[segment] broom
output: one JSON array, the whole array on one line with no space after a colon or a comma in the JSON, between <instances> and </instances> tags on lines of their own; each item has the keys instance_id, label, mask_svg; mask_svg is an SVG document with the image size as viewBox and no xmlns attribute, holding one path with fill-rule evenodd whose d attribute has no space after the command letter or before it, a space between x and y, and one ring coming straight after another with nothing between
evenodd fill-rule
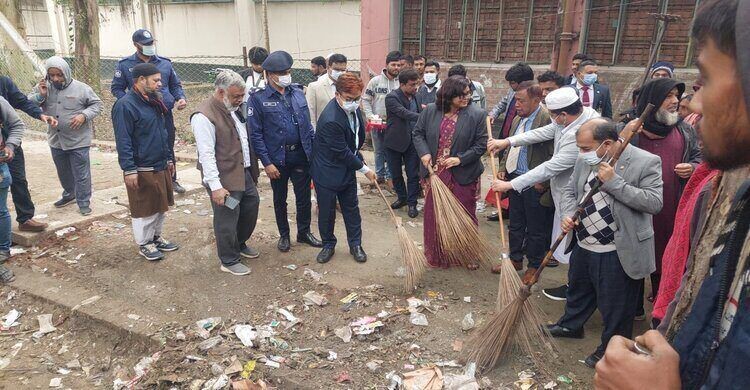
<instances>
[{"instance_id":1,"label":"broom","mask_svg":"<svg viewBox=\"0 0 750 390\"><path fill-rule=\"evenodd\" d=\"M502 248L501 251L501 261L509 259L508 250L508 245L506 237L501 207L500 204L500 194L494 191L495 202L498 209L499 225L499 229ZM495 163L495 157L494 153L490 153L490 159L493 175L493 179L497 178L498 172L498 168ZM492 127L489 115L486 119L486 126L488 135L488 139L492 140Z\"/></svg>"},{"instance_id":2,"label":"broom","mask_svg":"<svg viewBox=\"0 0 750 390\"><path fill-rule=\"evenodd\" d=\"M539 279L540 275L552 257L553 253L565 238L566 233L561 233L548 252L528 285L522 285L518 288L511 286L506 286L499 292L500 300L511 300L495 314L493 318L467 341L468 348L466 354L467 361L473 361L483 369L493 368L501 355L508 350L509 338L518 334L520 342L524 349L532 345L527 343L536 340L544 340L549 337L540 317L535 318L531 310L532 306L525 306L530 302L528 298L531 294L531 288ZM625 135L618 140L620 146L615 152L608 163L613 166L634 135L638 133L643 122L653 109L653 105L649 104L639 118L630 122L623 131ZM601 187L601 182L597 180L589 192L585 195L573 217L574 222L578 219L585 205L590 202L594 194ZM538 334L533 338L528 338L530 334ZM502 272L508 267L504 266Z\"/></svg>"},{"instance_id":3,"label":"broom","mask_svg":"<svg viewBox=\"0 0 750 390\"><path fill-rule=\"evenodd\" d=\"M493 251L481 235L478 227L471 218L467 209L463 206L444 182L438 176L432 167L428 165L429 177L429 196L432 196L437 236L437 243L446 259L450 263L457 263L467 268L471 268L477 265L483 268L490 269L492 265L490 259Z\"/></svg>"},{"instance_id":4,"label":"broom","mask_svg":"<svg viewBox=\"0 0 750 390\"><path fill-rule=\"evenodd\" d=\"M426 261L424 254L410 238L406 229L402 224L401 218L397 217L391 208L385 196L377 182L374 183L381 197L385 203L396 225L397 235L401 251L403 264L406 271L404 290L407 294L413 292L426 269L425 265Z\"/></svg>"}]
</instances>

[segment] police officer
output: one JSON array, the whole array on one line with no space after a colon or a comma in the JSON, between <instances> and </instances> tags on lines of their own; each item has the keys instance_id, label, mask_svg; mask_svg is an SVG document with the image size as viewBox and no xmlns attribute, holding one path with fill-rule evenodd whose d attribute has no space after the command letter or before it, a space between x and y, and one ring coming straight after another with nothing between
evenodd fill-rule
<instances>
[{"instance_id":1,"label":"police officer","mask_svg":"<svg viewBox=\"0 0 750 390\"><path fill-rule=\"evenodd\" d=\"M308 107L301 84L293 84L290 72L293 62L291 55L283 51L275 51L268 56L262 65L267 83L264 89L255 92L250 95L247 105L247 126L254 150L259 157L272 186L276 222L280 236L277 247L282 253L290 250L290 230L287 218L287 203L288 181L292 181L296 202L297 242L309 244L314 247L322 247L322 242L310 232L311 212L311 186L310 163L314 130L310 120Z\"/></svg>"},{"instance_id":2,"label":"police officer","mask_svg":"<svg viewBox=\"0 0 750 390\"><path fill-rule=\"evenodd\" d=\"M139 29L133 33L132 40L137 52L118 61L111 85L111 92L118 100L125 95L127 90L132 89L134 80L131 73L134 66L140 63L152 63L161 71L163 102L169 110L165 116L165 123L167 128L168 140L172 161L175 161L174 151L175 133L175 128L172 110L175 106L178 110L184 109L187 105L185 94L182 88L180 80L173 68L171 61L167 58L157 56L153 36L149 30ZM181 194L186 190L178 183L175 170L172 176L174 191Z\"/></svg>"}]
</instances>

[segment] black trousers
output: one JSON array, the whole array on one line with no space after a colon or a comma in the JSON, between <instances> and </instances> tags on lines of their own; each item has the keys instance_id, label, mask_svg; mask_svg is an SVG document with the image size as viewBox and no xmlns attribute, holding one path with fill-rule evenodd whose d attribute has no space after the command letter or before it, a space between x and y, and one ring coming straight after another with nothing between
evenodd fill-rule
<instances>
[{"instance_id":1,"label":"black trousers","mask_svg":"<svg viewBox=\"0 0 750 390\"><path fill-rule=\"evenodd\" d=\"M603 354L611 337L617 335L632 338L633 324L640 285L638 280L631 279L622 268L616 251L604 253L596 253L581 248L576 244L571 255L568 276L569 282L565 312L558 322L560 326L574 330L581 329L592 314L598 308L603 318L604 327L601 337L601 342L596 352Z\"/></svg>"},{"instance_id":2,"label":"black trousers","mask_svg":"<svg viewBox=\"0 0 750 390\"><path fill-rule=\"evenodd\" d=\"M284 166L276 166L280 173L280 178L276 179L270 180L273 193L273 197L275 217L280 236L289 238L290 232L289 224L287 218L287 204L288 184L291 179L296 200L296 214L297 232L298 236L306 235L310 231L311 215L311 186L310 165L303 149L299 148L295 150L286 152L286 160Z\"/></svg>"},{"instance_id":3,"label":"black trousers","mask_svg":"<svg viewBox=\"0 0 750 390\"><path fill-rule=\"evenodd\" d=\"M385 148L386 154L386 158L389 170L398 199L406 201L409 206L416 206L420 189L419 180L419 175L420 159L412 142L406 151L402 153L389 148ZM405 168L407 180L405 184L401 167Z\"/></svg>"},{"instance_id":4,"label":"black trousers","mask_svg":"<svg viewBox=\"0 0 750 390\"><path fill-rule=\"evenodd\" d=\"M319 207L318 226L324 248L335 248L337 240L334 234L334 230L336 217L336 204L337 198L340 205L343 217L347 235L347 240L350 247L361 245L361 218L358 206L357 187L356 181L352 180L346 187L340 190L329 189L316 184L315 188Z\"/></svg>"},{"instance_id":5,"label":"black trousers","mask_svg":"<svg viewBox=\"0 0 750 390\"><path fill-rule=\"evenodd\" d=\"M240 261L240 251L252 234L257 223L259 204L259 197L250 168L245 168L245 191L231 191L229 196L241 201L233 210L225 206L219 206L210 200L214 214L213 225L219 259L223 265L228 266L234 265ZM209 197L211 194L210 188L208 189Z\"/></svg>"},{"instance_id":6,"label":"black trousers","mask_svg":"<svg viewBox=\"0 0 750 390\"><path fill-rule=\"evenodd\" d=\"M24 153L21 145L15 148L15 154L13 159L7 163L12 180L11 188L10 188L13 201L17 216L16 220L20 224L25 222L33 218L35 213L35 207L32 201L26 178Z\"/></svg>"},{"instance_id":7,"label":"black trousers","mask_svg":"<svg viewBox=\"0 0 750 390\"><path fill-rule=\"evenodd\" d=\"M532 187L520 193L513 190L509 191L509 235L510 259L516 262L522 262L525 255L528 260L528 268L538 268L543 258L550 246L554 209L540 204L542 194ZM511 180L516 175L510 175Z\"/></svg>"},{"instance_id":8,"label":"black trousers","mask_svg":"<svg viewBox=\"0 0 750 390\"><path fill-rule=\"evenodd\" d=\"M174 146L176 138L176 128L174 124L174 119L173 115L172 110L168 110L165 116L165 122L166 128L168 135L168 145L172 160L176 165L175 151L174 153ZM173 182L177 180L177 174L176 176L177 169L175 169L172 178Z\"/></svg>"}]
</instances>

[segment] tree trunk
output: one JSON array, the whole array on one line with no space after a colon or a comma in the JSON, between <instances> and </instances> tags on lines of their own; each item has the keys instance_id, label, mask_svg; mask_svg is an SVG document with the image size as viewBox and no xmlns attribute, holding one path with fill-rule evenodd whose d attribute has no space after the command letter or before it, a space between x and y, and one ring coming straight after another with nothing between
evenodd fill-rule
<instances>
[{"instance_id":1,"label":"tree trunk","mask_svg":"<svg viewBox=\"0 0 750 390\"><path fill-rule=\"evenodd\" d=\"M101 83L100 68L100 56L99 17L97 0L71 0L75 21L75 60L73 66L75 78L88 84L98 93L100 92Z\"/></svg>"},{"instance_id":2,"label":"tree trunk","mask_svg":"<svg viewBox=\"0 0 750 390\"><path fill-rule=\"evenodd\" d=\"M20 5L21 0L0 0L0 10L12 24L14 27L23 38L26 38L26 34L24 22L22 16Z\"/></svg>"}]
</instances>

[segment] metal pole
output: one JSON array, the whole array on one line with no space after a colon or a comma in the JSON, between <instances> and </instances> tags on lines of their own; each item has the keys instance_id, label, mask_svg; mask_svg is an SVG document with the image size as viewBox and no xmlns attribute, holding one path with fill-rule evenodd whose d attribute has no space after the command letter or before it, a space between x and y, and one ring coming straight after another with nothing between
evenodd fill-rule
<instances>
[{"instance_id":1,"label":"metal pole","mask_svg":"<svg viewBox=\"0 0 750 390\"><path fill-rule=\"evenodd\" d=\"M618 25L616 31L615 41L612 54L612 65L616 64L619 57L619 53L622 43L623 27L626 20L627 6L628 3L627 0L620 0L620 7L618 17Z\"/></svg>"},{"instance_id":2,"label":"metal pole","mask_svg":"<svg viewBox=\"0 0 750 390\"><path fill-rule=\"evenodd\" d=\"M262 0L263 25L264 29L265 41L265 47L270 53L270 45L269 28L268 23L267 0Z\"/></svg>"},{"instance_id":3,"label":"metal pole","mask_svg":"<svg viewBox=\"0 0 750 390\"><path fill-rule=\"evenodd\" d=\"M247 47L243 45L242 50L243 64L245 68L249 67L248 60L248 54Z\"/></svg>"},{"instance_id":4,"label":"metal pole","mask_svg":"<svg viewBox=\"0 0 750 390\"><path fill-rule=\"evenodd\" d=\"M420 25L419 38L419 54L424 55L425 51L426 43L426 28L425 24L427 15L426 16L427 11L426 0L421 0L420 18L420 22L419 27Z\"/></svg>"},{"instance_id":5,"label":"metal pole","mask_svg":"<svg viewBox=\"0 0 750 390\"><path fill-rule=\"evenodd\" d=\"M526 35L524 51L524 62L527 62L531 36L531 32L533 17L534 4L534 0L530 0L529 4L528 21L526 31Z\"/></svg>"},{"instance_id":6,"label":"metal pole","mask_svg":"<svg viewBox=\"0 0 750 390\"><path fill-rule=\"evenodd\" d=\"M473 35L471 51L471 61L476 61L476 54L477 38L478 32L479 16L479 12L481 5L481 0L475 0L474 9L474 22Z\"/></svg>"},{"instance_id":7,"label":"metal pole","mask_svg":"<svg viewBox=\"0 0 750 390\"><path fill-rule=\"evenodd\" d=\"M448 51L450 39L450 35L452 23L451 19L452 11L452 0L448 0L445 28L445 38L446 38L444 46L444 52L443 59L449 59L448 55Z\"/></svg>"},{"instance_id":8,"label":"metal pole","mask_svg":"<svg viewBox=\"0 0 750 390\"><path fill-rule=\"evenodd\" d=\"M496 48L495 61L500 63L500 53L502 37L502 28L504 4L504 0L500 0L499 6L498 21Z\"/></svg>"},{"instance_id":9,"label":"metal pole","mask_svg":"<svg viewBox=\"0 0 750 390\"><path fill-rule=\"evenodd\" d=\"M458 58L459 60L463 60L464 39L465 37L465 25L467 6L467 1L469 0L463 0L462 6L461 27L460 39L459 48L459 54Z\"/></svg>"},{"instance_id":10,"label":"metal pole","mask_svg":"<svg viewBox=\"0 0 750 390\"><path fill-rule=\"evenodd\" d=\"M560 72L567 67L568 61L568 55L572 47L572 42L575 36L573 32L575 13L574 15L575 8L575 4L574 0L565 0L565 3L563 19L563 30L560 36L560 50L557 61L557 71Z\"/></svg>"},{"instance_id":11,"label":"metal pole","mask_svg":"<svg viewBox=\"0 0 750 390\"><path fill-rule=\"evenodd\" d=\"M692 64L692 60L694 53L694 42L692 38L692 34L689 34L689 39L686 51L686 55L684 63L684 67L688 67ZM696 19L695 18L695 14L697 9L700 4L700 0L696 0L694 9L693 10L692 20Z\"/></svg>"}]
</instances>

